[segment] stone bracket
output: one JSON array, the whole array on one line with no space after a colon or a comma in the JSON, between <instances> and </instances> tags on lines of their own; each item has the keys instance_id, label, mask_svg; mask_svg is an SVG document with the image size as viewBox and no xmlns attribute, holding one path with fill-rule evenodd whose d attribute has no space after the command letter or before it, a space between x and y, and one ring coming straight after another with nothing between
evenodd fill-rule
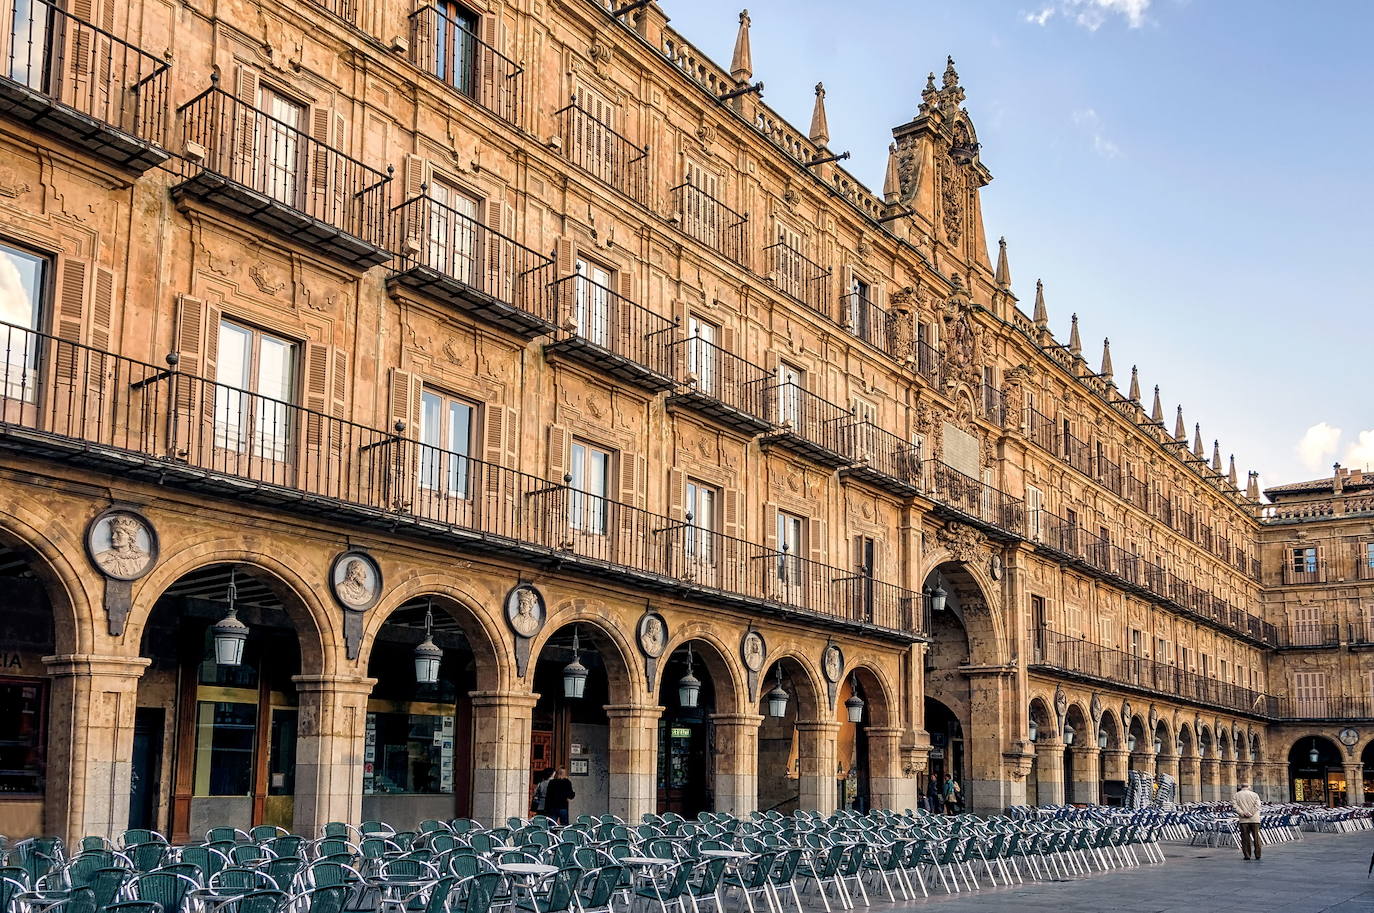
<instances>
[{"instance_id":1,"label":"stone bracket","mask_svg":"<svg viewBox=\"0 0 1374 913\"><path fill-rule=\"evenodd\" d=\"M356 660L360 653L361 642L363 634L363 621L365 613L361 611L345 608L343 612L343 634L347 659Z\"/></svg>"},{"instance_id":2,"label":"stone bracket","mask_svg":"<svg viewBox=\"0 0 1374 913\"><path fill-rule=\"evenodd\" d=\"M646 675L645 680L646 694L654 695L654 682L657 676L657 669L659 658L645 655L645 671Z\"/></svg>"},{"instance_id":3,"label":"stone bracket","mask_svg":"<svg viewBox=\"0 0 1374 913\"><path fill-rule=\"evenodd\" d=\"M517 670L517 677L524 678L528 668L531 652L531 638L516 634L514 638L515 642L515 655Z\"/></svg>"},{"instance_id":4,"label":"stone bracket","mask_svg":"<svg viewBox=\"0 0 1374 913\"><path fill-rule=\"evenodd\" d=\"M122 580L106 576L105 581L104 603L107 616L107 628L110 636L119 637L123 635L128 616L131 610L131 599L132 581Z\"/></svg>"}]
</instances>

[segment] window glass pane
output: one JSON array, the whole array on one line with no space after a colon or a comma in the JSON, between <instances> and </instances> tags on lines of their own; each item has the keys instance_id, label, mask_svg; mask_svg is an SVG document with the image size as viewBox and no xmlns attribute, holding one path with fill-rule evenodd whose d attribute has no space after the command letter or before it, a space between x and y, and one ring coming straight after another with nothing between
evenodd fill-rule
<instances>
[{"instance_id":1,"label":"window glass pane","mask_svg":"<svg viewBox=\"0 0 1374 913\"><path fill-rule=\"evenodd\" d=\"M299 713L293 709L274 708L271 713L268 775L268 795L293 795L296 764L296 739Z\"/></svg>"},{"instance_id":2,"label":"window glass pane","mask_svg":"<svg viewBox=\"0 0 1374 913\"><path fill-rule=\"evenodd\" d=\"M457 401L450 401L448 409L449 432L447 448L449 452L448 482L450 494L461 495L467 491L471 437L473 410L470 405Z\"/></svg>"},{"instance_id":3,"label":"window glass pane","mask_svg":"<svg viewBox=\"0 0 1374 913\"><path fill-rule=\"evenodd\" d=\"M453 792L454 716L437 714L383 713L368 713L364 781L364 792L368 794L446 794Z\"/></svg>"},{"instance_id":4,"label":"window glass pane","mask_svg":"<svg viewBox=\"0 0 1374 913\"><path fill-rule=\"evenodd\" d=\"M44 753L45 749L44 726L44 708L47 683L37 680L0 679L0 795L27 794L42 794L43 788Z\"/></svg>"},{"instance_id":5,"label":"window glass pane","mask_svg":"<svg viewBox=\"0 0 1374 913\"><path fill-rule=\"evenodd\" d=\"M423 446L420 449L420 485L427 489L434 490L438 488L439 480L439 468L441 457L435 448L439 447L442 434L442 399L439 395L427 391L422 393L420 441Z\"/></svg>"},{"instance_id":6,"label":"window glass pane","mask_svg":"<svg viewBox=\"0 0 1374 913\"><path fill-rule=\"evenodd\" d=\"M256 739L256 705L249 703L200 701L197 708L195 794L202 796L245 796L251 792L254 750Z\"/></svg>"},{"instance_id":7,"label":"window glass pane","mask_svg":"<svg viewBox=\"0 0 1374 913\"><path fill-rule=\"evenodd\" d=\"M255 442L257 455L276 460L286 460L290 437L290 416L287 404L292 400L294 345L273 337L259 334L258 374L257 378L258 408Z\"/></svg>"},{"instance_id":8,"label":"window glass pane","mask_svg":"<svg viewBox=\"0 0 1374 913\"><path fill-rule=\"evenodd\" d=\"M37 340L26 331L41 329L40 314L46 260L0 244L0 320L15 327L0 326L0 348L3 352L0 370L3 374L3 395L9 399L34 400L37 381Z\"/></svg>"}]
</instances>

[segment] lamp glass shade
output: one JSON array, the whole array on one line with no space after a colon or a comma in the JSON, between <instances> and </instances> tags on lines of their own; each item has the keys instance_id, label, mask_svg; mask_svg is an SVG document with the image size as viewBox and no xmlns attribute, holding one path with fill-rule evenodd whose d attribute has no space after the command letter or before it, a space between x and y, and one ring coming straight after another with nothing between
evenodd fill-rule
<instances>
[{"instance_id":1,"label":"lamp glass shade","mask_svg":"<svg viewBox=\"0 0 1374 913\"><path fill-rule=\"evenodd\" d=\"M1133 735L1128 735L1127 742L1127 747L1129 751L1133 751L1136 749L1137 741L1136 737Z\"/></svg>"},{"instance_id":2,"label":"lamp glass shade","mask_svg":"<svg viewBox=\"0 0 1374 913\"><path fill-rule=\"evenodd\" d=\"M573 700L581 699L584 695L586 683L589 672L576 656L563 670L563 685L565 698Z\"/></svg>"},{"instance_id":3,"label":"lamp glass shade","mask_svg":"<svg viewBox=\"0 0 1374 913\"><path fill-rule=\"evenodd\" d=\"M852 723L859 723L862 721L864 708L864 700L855 693L845 701L845 705L848 721Z\"/></svg>"},{"instance_id":4,"label":"lamp glass shade","mask_svg":"<svg viewBox=\"0 0 1374 913\"><path fill-rule=\"evenodd\" d=\"M786 713L789 696L779 682L766 696L767 713L771 718L783 718Z\"/></svg>"},{"instance_id":5,"label":"lamp glass shade","mask_svg":"<svg viewBox=\"0 0 1374 913\"><path fill-rule=\"evenodd\" d=\"M1320 758L1320 754L1317 748L1314 746L1309 752L1309 759L1311 763L1316 764Z\"/></svg>"},{"instance_id":6,"label":"lamp glass shade","mask_svg":"<svg viewBox=\"0 0 1374 913\"><path fill-rule=\"evenodd\" d=\"M679 680L678 687L679 705L685 708L697 708L702 683L690 670Z\"/></svg>"},{"instance_id":7,"label":"lamp glass shade","mask_svg":"<svg viewBox=\"0 0 1374 913\"><path fill-rule=\"evenodd\" d=\"M940 612L945 609L947 600L947 592L937 584L931 592L931 607L933 612Z\"/></svg>"},{"instance_id":8,"label":"lamp glass shade","mask_svg":"<svg viewBox=\"0 0 1374 913\"><path fill-rule=\"evenodd\" d=\"M1029 721L1028 728L1029 738L1032 742L1036 741L1038 732L1038 725L1035 719L1032 717Z\"/></svg>"},{"instance_id":9,"label":"lamp glass shade","mask_svg":"<svg viewBox=\"0 0 1374 913\"><path fill-rule=\"evenodd\" d=\"M1063 731L1063 740L1065 745L1072 745L1076 734L1074 729L1071 725L1065 724Z\"/></svg>"},{"instance_id":10,"label":"lamp glass shade","mask_svg":"<svg viewBox=\"0 0 1374 913\"><path fill-rule=\"evenodd\" d=\"M414 649L414 662L416 682L423 685L438 683L440 667L442 659L442 649L434 644L431 637L427 636L425 640Z\"/></svg>"},{"instance_id":11,"label":"lamp glass shade","mask_svg":"<svg viewBox=\"0 0 1374 913\"><path fill-rule=\"evenodd\" d=\"M1184 751L1184 742L1180 739L1176 741L1176 754L1182 755Z\"/></svg>"},{"instance_id":12,"label":"lamp glass shade","mask_svg":"<svg viewBox=\"0 0 1374 913\"><path fill-rule=\"evenodd\" d=\"M235 611L232 608L226 617L212 627L215 658L218 665L235 667L241 665L249 627L238 619Z\"/></svg>"},{"instance_id":13,"label":"lamp glass shade","mask_svg":"<svg viewBox=\"0 0 1374 913\"><path fill-rule=\"evenodd\" d=\"M1163 744L1161 738L1155 738L1153 742L1153 749L1156 754L1160 753L1162 749Z\"/></svg>"},{"instance_id":14,"label":"lamp glass shade","mask_svg":"<svg viewBox=\"0 0 1374 913\"><path fill-rule=\"evenodd\" d=\"M1100 749L1105 749L1108 745L1108 735L1105 729L1099 729L1097 735L1097 744Z\"/></svg>"}]
</instances>

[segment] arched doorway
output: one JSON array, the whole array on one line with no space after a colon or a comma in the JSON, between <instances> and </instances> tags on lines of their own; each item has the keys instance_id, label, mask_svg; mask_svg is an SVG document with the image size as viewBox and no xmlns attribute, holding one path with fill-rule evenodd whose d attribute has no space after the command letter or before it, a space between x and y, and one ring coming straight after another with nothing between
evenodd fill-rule
<instances>
[{"instance_id":1,"label":"arched doorway","mask_svg":"<svg viewBox=\"0 0 1374 913\"><path fill-rule=\"evenodd\" d=\"M811 748L810 741L801 738L797 722L818 720L820 704L818 685L798 658L784 655L772 664L761 681L759 711L764 717L759 729L757 766L758 790L758 809L763 812L778 811L787 814L800 808L803 772L814 766L804 754Z\"/></svg>"},{"instance_id":2,"label":"arched doorway","mask_svg":"<svg viewBox=\"0 0 1374 913\"><path fill-rule=\"evenodd\" d=\"M131 820L167 829L175 841L201 836L212 827L231 826L246 829L261 823L293 828L297 793L299 704L295 677L303 671L303 653L312 672L320 669L319 637L307 610L286 584L261 567L227 561L186 572L160 594L143 627L140 651L151 663L138 685ZM241 648L233 649L234 638L216 637L216 628L231 615L240 623Z\"/></svg>"},{"instance_id":3,"label":"arched doorway","mask_svg":"<svg viewBox=\"0 0 1374 913\"><path fill-rule=\"evenodd\" d=\"M421 820L472 816L473 714L471 692L479 688L478 661L460 621L469 612L447 598L426 596L409 599L388 616L373 641L367 664L368 676L376 681L367 704L362 792L362 819L386 821L399 829L415 829Z\"/></svg>"},{"instance_id":4,"label":"arched doorway","mask_svg":"<svg viewBox=\"0 0 1374 913\"><path fill-rule=\"evenodd\" d=\"M939 789L946 775L952 774L955 780L965 785L968 781L967 753L963 725L952 709L942 702L931 697L925 697L925 723L931 744L926 789L926 796L930 795L930 778L934 778L935 795L938 804ZM930 811L940 811L939 805L931 805Z\"/></svg>"},{"instance_id":5,"label":"arched doorway","mask_svg":"<svg viewBox=\"0 0 1374 913\"><path fill-rule=\"evenodd\" d=\"M836 740L836 808L866 812L874 807L883 808L895 805L897 794L899 729L892 726L889 691L875 670L865 665L856 665L840 683L836 693L835 718L839 724Z\"/></svg>"},{"instance_id":6,"label":"arched doorway","mask_svg":"<svg viewBox=\"0 0 1374 913\"><path fill-rule=\"evenodd\" d=\"M1032 805L1059 804L1062 800L1061 787L1062 761L1057 755L1063 748L1056 729L1056 717L1046 701L1038 697L1031 700L1028 710L1030 735L1035 747L1035 758L1027 777L1027 802Z\"/></svg>"},{"instance_id":7,"label":"arched doorway","mask_svg":"<svg viewBox=\"0 0 1374 913\"><path fill-rule=\"evenodd\" d=\"M658 694L658 704L664 708L658 730L658 766L656 780L656 805L659 813L671 812L693 819L701 812L715 810L715 782L716 752L715 729L712 719L719 706L730 706L724 694L718 702L719 682L728 681L723 659L713 645L701 640L690 640L679 644L664 659Z\"/></svg>"},{"instance_id":8,"label":"arched doorway","mask_svg":"<svg viewBox=\"0 0 1374 913\"><path fill-rule=\"evenodd\" d=\"M1200 764L1191 727L1185 723L1180 726L1175 746L1179 759L1179 801L1184 804L1199 802L1201 797Z\"/></svg>"},{"instance_id":9,"label":"arched doorway","mask_svg":"<svg viewBox=\"0 0 1374 913\"><path fill-rule=\"evenodd\" d=\"M530 797L545 771L562 767L573 786L575 797L569 805L570 819L582 814L599 815L613 812L612 781L615 767L608 706L625 704L632 687L628 665L618 644L598 623L585 620L564 625L553 632L540 648L534 671L533 685L537 698L531 717L530 772L528 789Z\"/></svg>"},{"instance_id":10,"label":"arched doorway","mask_svg":"<svg viewBox=\"0 0 1374 913\"><path fill-rule=\"evenodd\" d=\"M1091 728L1086 715L1079 704L1074 703L1067 706L1063 736L1065 747L1063 769L1066 803L1097 804L1100 800L1099 784L1100 780L1100 751L1096 734Z\"/></svg>"},{"instance_id":11,"label":"arched doorway","mask_svg":"<svg viewBox=\"0 0 1374 913\"><path fill-rule=\"evenodd\" d=\"M1346 798L1346 778L1339 748L1335 742L1325 737L1312 735L1300 738L1291 746L1288 757L1290 791L1291 801L1329 806L1344 805Z\"/></svg>"}]
</instances>

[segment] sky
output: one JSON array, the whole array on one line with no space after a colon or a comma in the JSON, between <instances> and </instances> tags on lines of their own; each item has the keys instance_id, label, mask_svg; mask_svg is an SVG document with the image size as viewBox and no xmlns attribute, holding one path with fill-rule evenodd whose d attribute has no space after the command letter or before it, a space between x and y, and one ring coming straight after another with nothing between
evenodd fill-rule
<instances>
[{"instance_id":1,"label":"sky","mask_svg":"<svg viewBox=\"0 0 1374 913\"><path fill-rule=\"evenodd\" d=\"M1181 403L1190 438L1198 421L1210 456L1214 438L1244 473L1259 470L1262 486L1329 476L1332 463L1374 470L1374 406L1367 377L1374 320L1366 278L1374 262L1374 176L1367 153L1374 139L1374 58L1364 45L1374 30L1374 3L1330 0L1308 4L1262 0L851 0L840 9L819 0L749 0L755 80L765 81L765 102L804 131L809 123L816 83L824 81L832 150L852 152L847 168L880 192L891 128L913 118L927 71L943 72L946 54L953 55L992 183L981 192L987 238L1007 237L1014 291L1029 314L1037 278L1043 279L1051 326L1062 342L1077 312L1088 364L1096 366L1103 337L1110 337L1116 375L1123 388L1137 363L1146 405L1158 383L1170 428ZM659 0L675 29L708 56L728 66L743 0Z\"/></svg>"}]
</instances>

